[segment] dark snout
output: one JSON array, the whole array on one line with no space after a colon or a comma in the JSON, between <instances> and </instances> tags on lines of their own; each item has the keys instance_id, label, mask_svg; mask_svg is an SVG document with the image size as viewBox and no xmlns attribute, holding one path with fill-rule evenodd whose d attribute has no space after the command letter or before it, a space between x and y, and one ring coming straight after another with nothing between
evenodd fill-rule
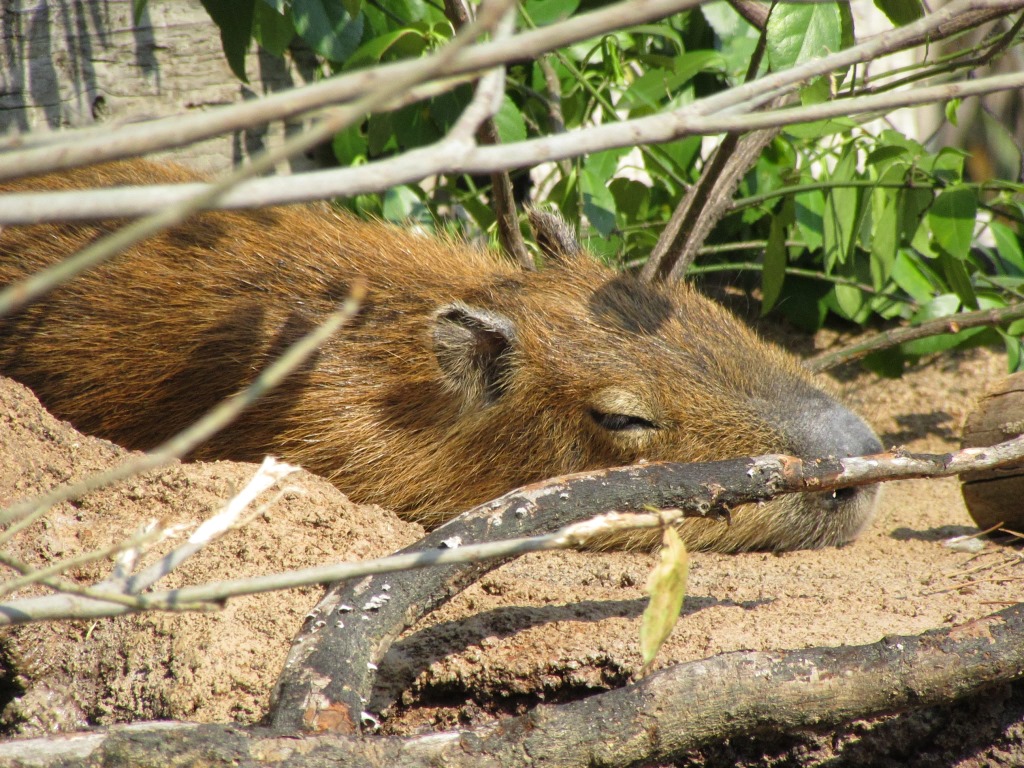
<instances>
[{"instance_id":1,"label":"dark snout","mask_svg":"<svg viewBox=\"0 0 1024 768\"><path fill-rule=\"evenodd\" d=\"M787 452L804 459L841 458L878 453L884 448L871 428L857 415L824 393L811 391L791 403L795 407L791 413L781 415L780 420ZM803 546L817 547L843 544L852 540L864 529L873 517L879 494L879 486L871 485L803 495L800 502L800 515L805 518L801 526L803 533Z\"/></svg>"},{"instance_id":2,"label":"dark snout","mask_svg":"<svg viewBox=\"0 0 1024 768\"><path fill-rule=\"evenodd\" d=\"M843 458L881 452L883 447L872 429L857 415L839 403L824 395L813 392L799 414L799 423L795 423L793 418L786 419L785 431L792 444L791 453L807 459L832 457Z\"/></svg>"}]
</instances>

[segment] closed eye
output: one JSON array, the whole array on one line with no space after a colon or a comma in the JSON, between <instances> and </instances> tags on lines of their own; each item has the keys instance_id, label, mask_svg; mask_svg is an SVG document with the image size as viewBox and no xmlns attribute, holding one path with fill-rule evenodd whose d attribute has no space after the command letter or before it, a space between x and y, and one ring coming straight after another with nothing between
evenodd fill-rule
<instances>
[{"instance_id":1,"label":"closed eye","mask_svg":"<svg viewBox=\"0 0 1024 768\"><path fill-rule=\"evenodd\" d=\"M661 429L658 425L649 420L639 416L619 413L606 413L593 409L589 409L590 415L598 425L610 431L622 432Z\"/></svg>"}]
</instances>

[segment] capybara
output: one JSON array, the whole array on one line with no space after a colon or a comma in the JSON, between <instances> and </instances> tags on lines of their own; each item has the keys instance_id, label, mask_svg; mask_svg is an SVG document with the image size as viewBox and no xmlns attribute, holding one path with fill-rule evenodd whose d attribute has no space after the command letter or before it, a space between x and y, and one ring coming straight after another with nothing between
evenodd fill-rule
<instances>
[{"instance_id":1,"label":"capybara","mask_svg":"<svg viewBox=\"0 0 1024 768\"><path fill-rule=\"evenodd\" d=\"M838 401L790 355L761 340L729 312L688 285L652 286L572 250L541 271L530 272L466 245L352 217L321 206L203 214L118 256L9 318L0 319L0 370L30 386L52 412L82 430L139 450L154 446L251 381L265 365L340 303L357 277L365 281L369 295L354 320L321 348L317 356L233 425L195 452L195 457L257 460L271 452L328 478L357 502L376 503L431 525L522 484L563 473L650 460L689 462L774 453L811 457L860 455L882 449L871 428ZM726 551L819 547L851 541L874 514L876 488L791 496L734 510L730 521L686 520L681 529L689 546ZM51 264L112 229L117 222L7 227L0 232L0 283L6 284ZM17 182L0 191L194 181L182 168L132 161Z\"/></svg>"}]
</instances>

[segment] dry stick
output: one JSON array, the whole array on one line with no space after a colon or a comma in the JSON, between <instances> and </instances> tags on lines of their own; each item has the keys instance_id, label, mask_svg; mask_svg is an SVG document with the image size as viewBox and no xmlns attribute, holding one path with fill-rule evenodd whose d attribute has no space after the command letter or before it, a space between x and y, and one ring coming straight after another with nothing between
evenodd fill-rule
<instances>
[{"instance_id":1,"label":"dry stick","mask_svg":"<svg viewBox=\"0 0 1024 768\"><path fill-rule=\"evenodd\" d=\"M834 351L822 353L805 361L805 365L812 371L819 372L833 368L844 363L862 358L873 352L893 347L909 341L939 335L956 333L970 328L1001 325L1024 317L1024 302L1017 302L1001 308L974 311L937 318L914 326L897 328L877 334L847 347Z\"/></svg>"},{"instance_id":2,"label":"dry stick","mask_svg":"<svg viewBox=\"0 0 1024 768\"><path fill-rule=\"evenodd\" d=\"M9 526L0 534L0 549L15 535L57 503L82 496L90 492L163 465L186 454L232 421L245 409L271 389L276 386L355 314L365 294L365 288L360 282L352 286L350 295L338 310L330 315L315 329L300 339L259 374L247 388L216 406L203 417L149 452L108 471L56 489L38 498L20 502L0 511L0 524Z\"/></svg>"},{"instance_id":3,"label":"dry stick","mask_svg":"<svg viewBox=\"0 0 1024 768\"><path fill-rule=\"evenodd\" d=\"M318 768L326 764L413 768L501 768L524 765L552 768L613 768L669 762L702 747L757 734L832 729L861 720L944 704L1022 678L1024 667L1024 605L1019 604L963 625L916 635L888 637L867 645L766 652L738 651L666 668L635 684L563 705L541 704L525 714L478 727L413 736L368 738L327 733L303 736L274 729L176 723L140 723L101 730L0 743L0 766L27 765L50 768L85 762L117 768L141 765L231 765L240 768L259 768L270 761L293 768Z\"/></svg>"},{"instance_id":4,"label":"dry stick","mask_svg":"<svg viewBox=\"0 0 1024 768\"><path fill-rule=\"evenodd\" d=\"M1024 435L996 446L941 455L896 452L856 458L805 461L784 455L695 464L653 464L581 473L525 487L479 506L434 531L402 555L442 558L436 550L508 537L555 530L599 509L637 510L649 505L661 508L680 508L685 516L706 516L742 503L768 499L780 491L821 490L867 484L886 479L956 475L979 462L995 466L1024 458ZM303 729L354 732L359 728L363 702L369 699L376 677L376 667L400 632L500 563L492 562L440 566L423 573L386 577L372 574L358 581L334 585L311 612L295 640L275 692L272 714L274 725L285 730ZM179 593L195 602L197 594L183 590ZM339 612L341 606L352 606L347 612Z\"/></svg>"},{"instance_id":5,"label":"dry stick","mask_svg":"<svg viewBox=\"0 0 1024 768\"><path fill-rule=\"evenodd\" d=\"M730 0L730 5L749 23L756 28L762 30L765 28L770 12L771 6L763 2L752 0Z\"/></svg>"},{"instance_id":6,"label":"dry stick","mask_svg":"<svg viewBox=\"0 0 1024 768\"><path fill-rule=\"evenodd\" d=\"M390 91L392 83L420 72L424 66L424 59L418 59L379 66L369 70L335 77L321 82L207 112L128 126L112 134L106 130L94 130L84 137L72 132L66 142L0 155L0 180L117 159L185 145L221 134L244 129L278 119L292 118L328 105L348 102L381 90ZM473 74L512 61L529 60L554 49L606 34L627 25L654 21L700 4L701 0L632 0L593 12L582 14L552 25L460 51L446 68L446 76ZM15 149L21 137L13 140Z\"/></svg>"},{"instance_id":7,"label":"dry stick","mask_svg":"<svg viewBox=\"0 0 1024 768\"><path fill-rule=\"evenodd\" d=\"M500 108L505 91L505 67L496 67L482 77L477 86L474 102L480 105L480 114L476 115L472 105L467 109L451 132L450 136L464 130L470 134L464 138L471 139L475 132L482 144L497 145L501 143L494 117ZM511 178L507 170L491 173L492 203L496 218L498 236L504 253L527 270L534 270L535 266L526 247L519 225ZM467 23L472 16L464 0L445 0L445 13L457 29ZM515 16L511 12L495 31L495 39L507 38L513 32Z\"/></svg>"},{"instance_id":8,"label":"dry stick","mask_svg":"<svg viewBox=\"0 0 1024 768\"><path fill-rule=\"evenodd\" d=\"M854 114L884 112L903 107L1024 88L1024 71L938 86L921 87L905 92L833 100L819 104L751 114L702 116L689 106L676 111L496 146L472 146L443 140L432 145L358 167L309 172L296 176L252 180L224 195L218 205L206 204L208 208L238 209L299 202L383 190L399 184L412 183L441 172L475 174L576 157L616 147L635 146L637 142L666 142L686 136L769 128ZM156 210L204 188L200 183L169 186L129 187L83 192L13 193L4 196L0 212L0 224L17 224L140 215Z\"/></svg>"},{"instance_id":9,"label":"dry stick","mask_svg":"<svg viewBox=\"0 0 1024 768\"><path fill-rule=\"evenodd\" d=\"M745 135L729 134L725 136L702 171L697 183L690 187L676 208L651 253L648 262L641 271L641 278L647 282L673 282L683 278L712 229L729 209L733 193L748 170L754 164L764 148L778 133L778 129L768 129ZM749 82L755 78L764 55L766 43L766 18L745 78ZM783 102L779 98L775 107Z\"/></svg>"},{"instance_id":10,"label":"dry stick","mask_svg":"<svg viewBox=\"0 0 1024 768\"><path fill-rule=\"evenodd\" d=\"M57 591L57 595L0 603L0 623L22 623L38 613L40 619L52 620L78 618L73 608L77 606L119 606L113 614L100 612L90 614L90 618L149 610L154 600L148 596L137 596L209 544L240 524L242 515L257 496L300 468L267 457L243 489L229 500L222 510L198 526L185 543L177 547L141 572L133 575L121 573L89 587L52 577L52 573L65 573L74 568L165 536L170 529L157 529L105 549L87 553L41 570L26 569L22 578L0 584L0 596L32 583L41 583ZM157 608L173 611L204 611L220 608L220 600L178 600L156 599Z\"/></svg>"},{"instance_id":11,"label":"dry stick","mask_svg":"<svg viewBox=\"0 0 1024 768\"><path fill-rule=\"evenodd\" d=\"M106 618L142 609L179 610L181 606L219 603L231 597L438 566L470 565L541 551L587 546L590 541L617 531L659 527L686 517L707 517L741 503L767 500L780 494L828 490L895 479L948 476L1003 465L1024 458L1024 436L992 447L965 449L954 454L936 455L895 452L829 461L809 461L778 455L691 465L653 464L577 473L519 489L467 512L463 517L484 516L489 536L508 533L495 522L502 513L516 516L525 531L562 526L555 533L469 544L467 535L457 532L458 520L444 527L443 546L429 550L422 541L402 554L355 563L342 563L262 576L215 582L146 595L123 607L53 596L0 603L0 625L66 618ZM177 550L131 580L131 593L145 588L182 561L181 553ZM654 514L609 513L579 522L571 522L602 508L641 509L652 501L671 511ZM323 620L323 610L313 609L312 619ZM396 595L397 581L387 593Z\"/></svg>"}]
</instances>

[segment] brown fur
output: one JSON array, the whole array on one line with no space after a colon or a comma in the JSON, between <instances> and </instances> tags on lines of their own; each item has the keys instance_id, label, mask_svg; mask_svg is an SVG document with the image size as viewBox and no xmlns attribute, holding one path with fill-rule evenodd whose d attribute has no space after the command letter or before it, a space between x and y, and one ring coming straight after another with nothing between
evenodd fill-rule
<instances>
[{"instance_id":1,"label":"brown fur","mask_svg":"<svg viewBox=\"0 0 1024 768\"><path fill-rule=\"evenodd\" d=\"M795 358L759 340L725 310L684 284L672 289L652 287L570 252L550 268L532 274L462 245L319 209L291 207L253 213L208 213L146 242L0 324L0 370L30 385L51 411L82 429L139 450L153 446L247 383L270 360L338 304L357 275L366 280L370 296L357 318L323 347L316 358L233 426L196 452L196 457L256 460L272 452L327 477L358 502L375 502L431 525L524 483L572 471L649 460L699 461L766 453L845 454L879 449L870 429L821 390ZM737 511L731 524L689 520L683 527L690 546L727 550L819 546L848 542L863 528L872 513L874 490L789 498ZM0 283L8 283L79 249L113 224L9 227L0 232ZM48 189L192 180L181 169L136 162L116 164L13 185Z\"/></svg>"}]
</instances>

